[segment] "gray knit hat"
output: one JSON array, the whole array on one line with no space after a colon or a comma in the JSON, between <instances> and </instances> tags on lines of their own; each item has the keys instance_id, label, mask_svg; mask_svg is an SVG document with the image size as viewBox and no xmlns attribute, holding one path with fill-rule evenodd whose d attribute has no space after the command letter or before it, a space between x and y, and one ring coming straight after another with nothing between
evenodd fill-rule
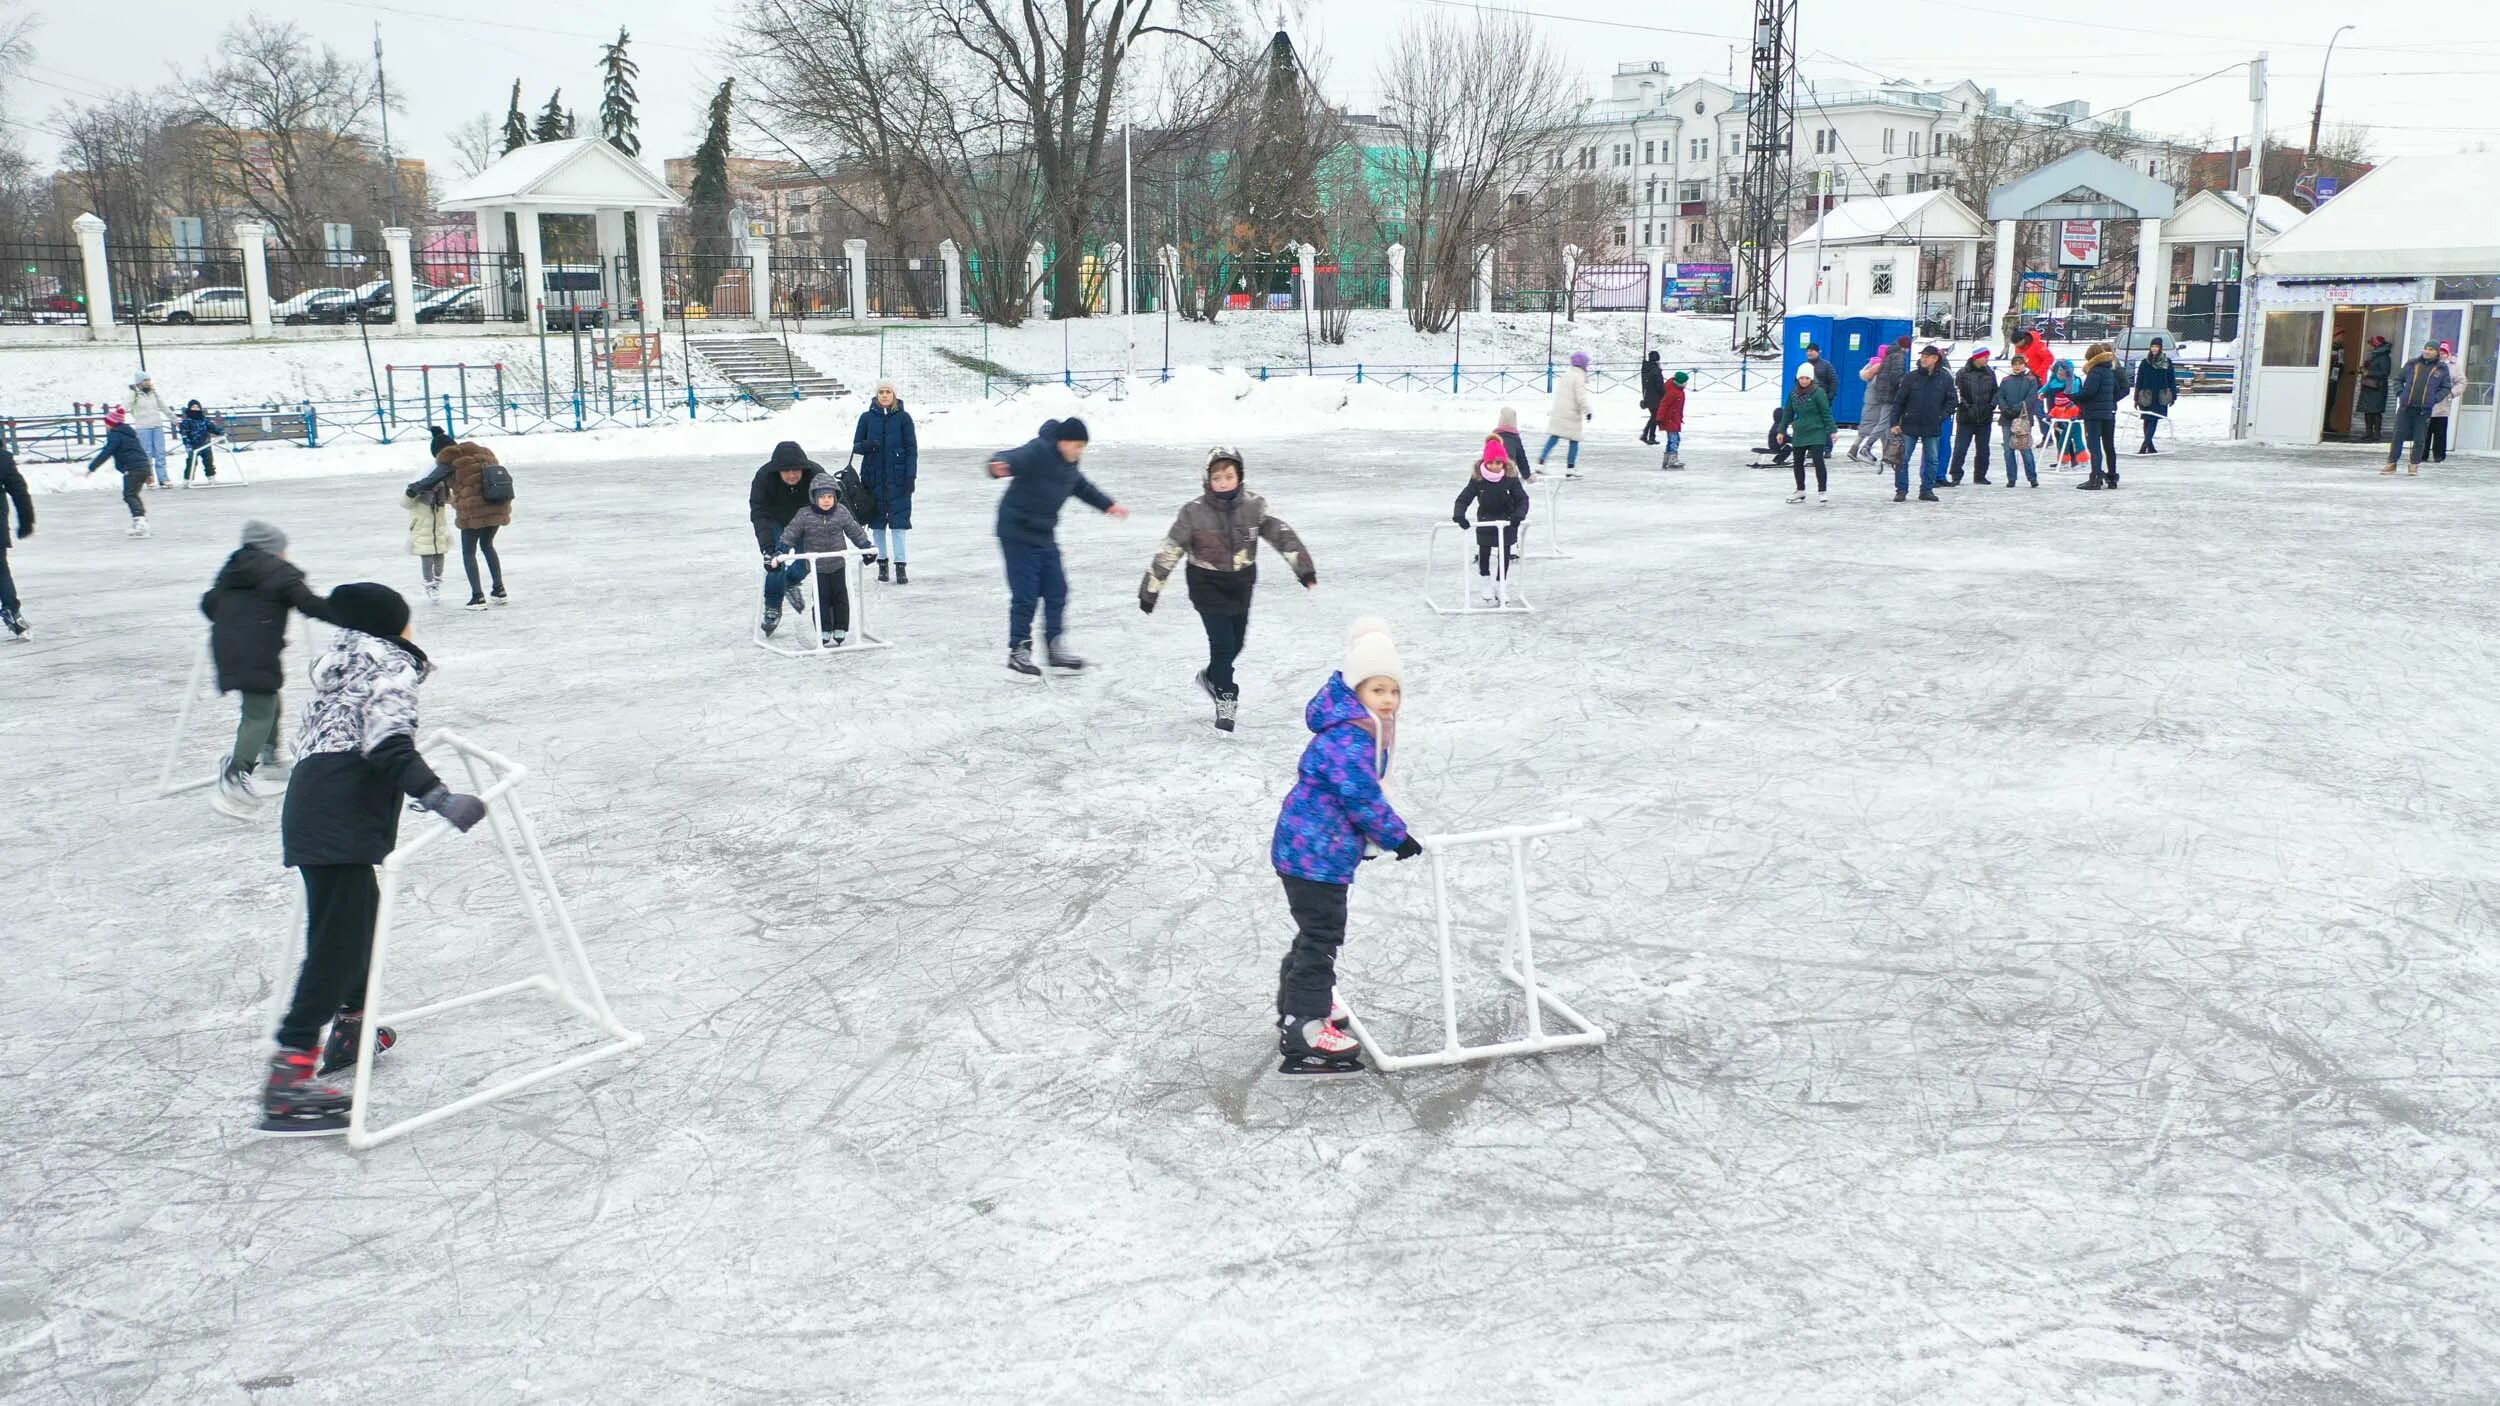
<instances>
[{"instance_id":1,"label":"gray knit hat","mask_svg":"<svg viewBox=\"0 0 2500 1406\"><path fill-rule=\"evenodd\" d=\"M255 547L272 554L279 554L285 551L288 544L287 536L280 528L261 520L255 519L244 522L241 531L241 545L245 547Z\"/></svg>"}]
</instances>

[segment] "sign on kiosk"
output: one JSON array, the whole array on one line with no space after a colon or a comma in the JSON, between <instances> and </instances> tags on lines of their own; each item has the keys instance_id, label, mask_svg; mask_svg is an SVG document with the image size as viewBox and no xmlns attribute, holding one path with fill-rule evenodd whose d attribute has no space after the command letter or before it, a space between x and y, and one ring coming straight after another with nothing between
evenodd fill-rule
<instances>
[{"instance_id":1,"label":"sign on kiosk","mask_svg":"<svg viewBox=\"0 0 2500 1406\"><path fill-rule=\"evenodd\" d=\"M2059 221L2059 266L2064 267L2098 267L2101 261L2102 224L2096 220L2083 219Z\"/></svg>"}]
</instances>

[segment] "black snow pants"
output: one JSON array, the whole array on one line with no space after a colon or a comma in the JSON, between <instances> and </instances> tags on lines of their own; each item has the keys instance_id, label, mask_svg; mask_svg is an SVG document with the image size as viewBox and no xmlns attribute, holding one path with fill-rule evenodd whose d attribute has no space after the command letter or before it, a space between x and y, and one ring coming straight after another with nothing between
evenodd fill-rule
<instances>
[{"instance_id":1,"label":"black snow pants","mask_svg":"<svg viewBox=\"0 0 2500 1406\"><path fill-rule=\"evenodd\" d=\"M291 1004L275 1036L279 1046L307 1051L318 1046L324 1028L338 1013L362 1009L380 893L373 866L349 865L306 865L301 868L307 907L306 951Z\"/></svg>"},{"instance_id":2,"label":"black snow pants","mask_svg":"<svg viewBox=\"0 0 2500 1406\"><path fill-rule=\"evenodd\" d=\"M1350 886L1313 881L1279 874L1296 928L1296 937L1281 965L1277 1006L1280 1018L1287 1021L1324 1020L1329 1016L1335 985L1335 961L1346 935Z\"/></svg>"},{"instance_id":3,"label":"black snow pants","mask_svg":"<svg viewBox=\"0 0 2500 1406\"><path fill-rule=\"evenodd\" d=\"M1234 665L1244 646L1249 616L1247 612L1239 614L1219 614L1201 610L1199 614L1208 642L1207 680L1220 691L1228 692L1236 688Z\"/></svg>"}]
</instances>

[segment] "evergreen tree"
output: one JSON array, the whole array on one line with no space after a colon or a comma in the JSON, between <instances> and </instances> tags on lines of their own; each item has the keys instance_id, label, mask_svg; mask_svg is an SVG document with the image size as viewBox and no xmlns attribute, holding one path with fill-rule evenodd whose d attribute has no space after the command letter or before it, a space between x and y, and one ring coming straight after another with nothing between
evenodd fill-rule
<instances>
[{"instance_id":1,"label":"evergreen tree","mask_svg":"<svg viewBox=\"0 0 2500 1406\"><path fill-rule=\"evenodd\" d=\"M521 106L521 81L516 78L512 90L509 109L503 125L502 138L502 151L507 154L530 142L531 136L529 124Z\"/></svg>"},{"instance_id":2,"label":"evergreen tree","mask_svg":"<svg viewBox=\"0 0 2500 1406\"><path fill-rule=\"evenodd\" d=\"M567 136L567 115L560 101L560 88L551 94L549 100L539 113L532 134L532 140L541 143L562 140Z\"/></svg>"},{"instance_id":3,"label":"evergreen tree","mask_svg":"<svg viewBox=\"0 0 2500 1406\"><path fill-rule=\"evenodd\" d=\"M696 285L686 296L715 304L718 286L731 263L732 241L729 225L733 214L729 172L729 126L734 80L724 80L708 104L706 135L695 153L689 201L696 269Z\"/></svg>"},{"instance_id":4,"label":"evergreen tree","mask_svg":"<svg viewBox=\"0 0 2500 1406\"><path fill-rule=\"evenodd\" d=\"M617 40L603 48L604 91L599 113L601 137L628 157L638 156L641 149L635 108L638 98L633 81L639 74L638 65L626 55L630 34L621 26Z\"/></svg>"}]
</instances>

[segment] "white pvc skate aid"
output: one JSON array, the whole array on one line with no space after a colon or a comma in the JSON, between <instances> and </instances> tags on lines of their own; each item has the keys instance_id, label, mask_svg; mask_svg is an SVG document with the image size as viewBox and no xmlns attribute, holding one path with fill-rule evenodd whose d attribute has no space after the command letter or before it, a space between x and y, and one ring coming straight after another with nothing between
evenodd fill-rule
<instances>
[{"instance_id":1,"label":"white pvc skate aid","mask_svg":"<svg viewBox=\"0 0 2500 1406\"><path fill-rule=\"evenodd\" d=\"M1435 524L1427 543L1424 596L1428 605L1439 614L1450 615L1531 613L1535 608L1511 579L1510 546L1514 525L1504 521L1480 525L1498 528L1499 543L1490 560L1491 577L1478 577L1473 568L1474 531L1479 524L1462 525L1447 519ZM1466 534L1458 558L1458 594L1456 605L1446 603L1433 594L1438 543L1443 532L1455 530ZM1478 597L1479 582L1491 580L1493 600L1489 602Z\"/></svg>"},{"instance_id":2,"label":"white pvc skate aid","mask_svg":"<svg viewBox=\"0 0 2500 1406\"><path fill-rule=\"evenodd\" d=\"M785 657L829 657L892 647L893 642L875 635L869 627L869 601L860 549L845 548L838 551L784 554L776 559L777 566L799 559L810 562L810 576L801 589L821 590L825 560L840 560L850 604L851 624L847 639L836 647L821 643L821 597L811 598L807 611L785 611L776 635L766 636L759 619L751 628L751 641L764 650ZM791 634L794 618L804 627Z\"/></svg>"},{"instance_id":3,"label":"white pvc skate aid","mask_svg":"<svg viewBox=\"0 0 2500 1406\"><path fill-rule=\"evenodd\" d=\"M215 785L221 777L213 763L207 774L177 781L177 775L183 765L182 754L194 712L204 696L211 702L220 697L214 686L213 648L204 640L185 688L157 782L156 796L160 798ZM307 670L319 656L309 618L297 615L299 645L305 652ZM280 715L278 741L284 747L286 718Z\"/></svg>"},{"instance_id":4,"label":"white pvc skate aid","mask_svg":"<svg viewBox=\"0 0 2500 1406\"><path fill-rule=\"evenodd\" d=\"M436 842L459 833L448 821L437 821L390 855L380 867L380 897L372 943L347 1140L356 1149L371 1147L639 1046L644 1037L622 1026L604 996L526 812L513 792L528 773L523 767L445 730L423 739L421 749L446 748L460 755L476 795L489 806L486 819L534 928L544 968L527 978L407 1010L386 1011L383 1002L399 893L407 864ZM609 1038L600 1046L476 1091L447 1104L377 1128L370 1121L370 1083L377 1029L384 1024L407 1025L451 1010L529 990L543 991ZM303 901L298 891L296 928L302 928Z\"/></svg>"},{"instance_id":5,"label":"white pvc skate aid","mask_svg":"<svg viewBox=\"0 0 2500 1406\"><path fill-rule=\"evenodd\" d=\"M1357 1012L1348 1004L1348 1025L1375 1067L1385 1072L1467 1062L1603 1044L1606 1033L1541 984L1535 963L1527 899L1526 848L1529 840L1585 829L1587 820L1574 816L1555 821L1461 834L1417 837L1431 866L1438 945L1444 1043L1438 1050L1411 1054L1392 1053L1369 1032ZM1463 1043L1459 1035L1451 916L1443 858L1445 852L1473 844L1503 844L1508 852L1512 909L1510 940L1499 963L1500 974L1522 990L1526 1030L1521 1038L1474 1045ZM1561 1033L1549 1031L1544 1021L1548 1011L1572 1027Z\"/></svg>"},{"instance_id":6,"label":"white pvc skate aid","mask_svg":"<svg viewBox=\"0 0 2500 1406\"><path fill-rule=\"evenodd\" d=\"M1567 559L1571 554L1562 547L1559 521L1564 489L1570 480L1560 476L1541 476L1536 482L1535 492L1540 504L1538 511L1533 513L1528 530L1523 536L1521 554L1522 558L1553 559ZM1538 536L1534 524L1541 520L1545 525L1542 549L1535 545Z\"/></svg>"}]
</instances>

